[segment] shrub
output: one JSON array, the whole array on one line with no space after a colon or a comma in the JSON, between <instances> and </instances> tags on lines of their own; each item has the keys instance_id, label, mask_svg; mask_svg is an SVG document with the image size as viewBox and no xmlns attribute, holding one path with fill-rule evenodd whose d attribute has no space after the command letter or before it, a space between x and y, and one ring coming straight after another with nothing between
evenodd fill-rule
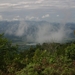
<instances>
[{"instance_id":1,"label":"shrub","mask_svg":"<svg viewBox=\"0 0 75 75\"><path fill-rule=\"evenodd\" d=\"M71 44L71 46L69 46L65 49L65 53L66 57L70 59L75 60L75 44Z\"/></svg>"}]
</instances>

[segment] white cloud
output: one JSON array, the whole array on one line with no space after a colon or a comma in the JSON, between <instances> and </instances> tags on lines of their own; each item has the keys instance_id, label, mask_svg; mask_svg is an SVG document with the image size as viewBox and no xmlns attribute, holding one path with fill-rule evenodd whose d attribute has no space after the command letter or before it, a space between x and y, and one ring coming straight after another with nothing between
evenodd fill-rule
<instances>
[{"instance_id":1,"label":"white cloud","mask_svg":"<svg viewBox=\"0 0 75 75\"><path fill-rule=\"evenodd\" d=\"M40 8L38 9L46 7L47 8L66 8L64 7L71 8L75 8L75 1L73 0L36 0L38 1L32 0L27 0L29 1L25 0L26 1L23 0L19 1L17 0L17 2L15 1L13 2L8 0L7 2L1 2L0 0L0 8L10 8L8 7L12 8L11 7L15 9L17 8L21 9L25 8L26 9L35 9Z\"/></svg>"},{"instance_id":2,"label":"white cloud","mask_svg":"<svg viewBox=\"0 0 75 75\"><path fill-rule=\"evenodd\" d=\"M38 17L30 16L26 16L25 19L28 20L39 20L39 18Z\"/></svg>"},{"instance_id":3,"label":"white cloud","mask_svg":"<svg viewBox=\"0 0 75 75\"><path fill-rule=\"evenodd\" d=\"M19 16L15 16L12 20L20 20L20 16L18 15Z\"/></svg>"},{"instance_id":4,"label":"white cloud","mask_svg":"<svg viewBox=\"0 0 75 75\"><path fill-rule=\"evenodd\" d=\"M32 17L28 16L27 15L25 19L28 20L30 20L34 18L32 15Z\"/></svg>"},{"instance_id":5,"label":"white cloud","mask_svg":"<svg viewBox=\"0 0 75 75\"><path fill-rule=\"evenodd\" d=\"M50 15L48 14L45 15L41 17L44 18L50 17Z\"/></svg>"},{"instance_id":6,"label":"white cloud","mask_svg":"<svg viewBox=\"0 0 75 75\"><path fill-rule=\"evenodd\" d=\"M45 0L39 0L34 2L37 4L38 3L41 3Z\"/></svg>"},{"instance_id":7,"label":"white cloud","mask_svg":"<svg viewBox=\"0 0 75 75\"><path fill-rule=\"evenodd\" d=\"M17 18L13 18L14 21L20 20Z\"/></svg>"},{"instance_id":8,"label":"white cloud","mask_svg":"<svg viewBox=\"0 0 75 75\"><path fill-rule=\"evenodd\" d=\"M10 17L7 16L10 16L15 15L16 17L17 14L21 16L22 16L23 19L24 17L24 16L28 15L28 17L24 18L28 20L28 19L31 20L38 20L39 18L42 19L46 18L47 20L51 17L49 16L53 17L53 16L57 17L58 15L56 14L58 14L62 15L63 13L63 11L67 10L65 9L70 9L71 12L71 8L73 10L74 10L72 13L73 13L72 16L74 14L75 9L74 9L75 7L75 0L0 0L0 9L1 15L5 15L2 17L8 18L6 19L10 18ZM53 20L53 18L50 19ZM48 15L43 15L46 14ZM37 16L39 17L34 17ZM12 18L13 18L12 16L11 19ZM22 12L23 11L25 12ZM40 14L37 14L38 13Z\"/></svg>"}]
</instances>

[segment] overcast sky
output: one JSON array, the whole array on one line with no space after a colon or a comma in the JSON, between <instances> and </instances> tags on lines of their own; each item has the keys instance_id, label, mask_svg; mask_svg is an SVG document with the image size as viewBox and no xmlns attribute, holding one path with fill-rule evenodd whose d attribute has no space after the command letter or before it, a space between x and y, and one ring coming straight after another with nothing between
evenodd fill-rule
<instances>
[{"instance_id":1,"label":"overcast sky","mask_svg":"<svg viewBox=\"0 0 75 75\"><path fill-rule=\"evenodd\" d=\"M34 21L34 20L38 21L45 20L51 22L60 22L64 20L66 20L67 23L67 21L70 22L75 22L75 0L0 0L0 20L29 20Z\"/></svg>"}]
</instances>

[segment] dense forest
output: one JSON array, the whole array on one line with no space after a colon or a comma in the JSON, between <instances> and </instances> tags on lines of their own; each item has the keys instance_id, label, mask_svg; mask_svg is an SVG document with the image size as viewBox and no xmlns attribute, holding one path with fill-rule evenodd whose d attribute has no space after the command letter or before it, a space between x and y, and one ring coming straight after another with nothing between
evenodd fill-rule
<instances>
[{"instance_id":1,"label":"dense forest","mask_svg":"<svg viewBox=\"0 0 75 75\"><path fill-rule=\"evenodd\" d=\"M40 45L41 44L37 44L36 47L32 47L32 45L29 49L25 50L27 49L20 51L18 49L18 45L12 45L12 42L7 39L8 38L5 38L3 34L0 34L0 75L75 75L75 40L74 42L66 43L44 43Z\"/></svg>"}]
</instances>

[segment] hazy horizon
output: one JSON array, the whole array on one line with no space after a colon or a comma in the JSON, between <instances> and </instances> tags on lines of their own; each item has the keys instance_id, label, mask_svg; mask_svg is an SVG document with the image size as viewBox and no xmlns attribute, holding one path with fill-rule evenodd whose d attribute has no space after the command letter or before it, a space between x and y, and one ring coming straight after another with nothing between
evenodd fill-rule
<instances>
[{"instance_id":1,"label":"hazy horizon","mask_svg":"<svg viewBox=\"0 0 75 75\"><path fill-rule=\"evenodd\" d=\"M65 19L66 22L75 22L75 13L74 15L75 9L75 1L73 0L20 0L22 1L18 0L7 0L3 1L5 0L0 0L0 18L1 22L3 20L13 21L12 20L16 21L14 20L22 20L37 21L41 21L45 20L43 21L54 22L61 22Z\"/></svg>"},{"instance_id":2,"label":"hazy horizon","mask_svg":"<svg viewBox=\"0 0 75 75\"><path fill-rule=\"evenodd\" d=\"M25 21L24 23L25 20L32 21L47 21L52 23L53 22L60 23L60 25L57 30L57 27L53 26L50 24L42 23L42 27L40 23L39 22L39 27L37 24L38 31L37 31L35 36L36 42L40 42L51 41L53 40L57 42L61 42L65 37L69 38L68 34L73 33L73 29L72 31L68 26L67 30L65 27L66 23L71 22L75 23L75 0L7 0L3 1L5 0L0 0L0 21L5 21L3 20L12 21L16 21L20 20L20 24L17 26L18 25L13 25L13 23L11 27L8 26L6 31L4 31L10 34L13 34L17 36L22 36L26 34L28 35L26 37L29 39L33 40L34 38L32 33L34 33L34 31L30 34L31 33L27 34L29 30L29 23L28 25Z\"/></svg>"},{"instance_id":3,"label":"hazy horizon","mask_svg":"<svg viewBox=\"0 0 75 75\"><path fill-rule=\"evenodd\" d=\"M71 35L74 39L73 33L73 29L74 31L75 26L72 25L75 25L73 22L73 24L69 23L68 24L60 23L51 23L44 21L39 22L41 21L35 22L36 21L31 22L33 21L21 21L19 22L0 22L0 27L1 29L0 30L4 31L5 35L6 35L12 38L11 41L12 39L16 41L20 37L20 41L21 40L24 42L35 42L39 43L50 42L56 42L61 43L66 41L67 40L71 39ZM14 35L15 37L13 37ZM15 39L16 37L16 40Z\"/></svg>"}]
</instances>

